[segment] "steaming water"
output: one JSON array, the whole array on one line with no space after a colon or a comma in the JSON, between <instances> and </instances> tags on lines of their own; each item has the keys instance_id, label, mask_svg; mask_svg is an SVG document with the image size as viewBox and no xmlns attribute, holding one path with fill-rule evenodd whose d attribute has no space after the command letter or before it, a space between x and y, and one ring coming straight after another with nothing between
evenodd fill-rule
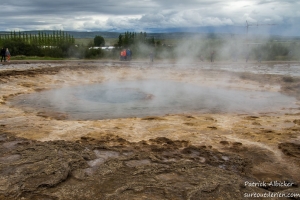
<instances>
[{"instance_id":1,"label":"steaming water","mask_svg":"<svg viewBox=\"0 0 300 200\"><path fill-rule=\"evenodd\" d=\"M296 77L300 77L300 65L298 64L264 64L260 63L256 64L252 64L246 63L242 64L237 62L238 63L232 62L234 63L227 64L217 65L219 64L214 64L206 65L208 64L203 64L199 67L199 63L193 64L188 65L197 69L212 70L210 69L218 70L222 70L232 72L248 72L256 74L264 74L279 75L283 75Z\"/></svg>"},{"instance_id":2,"label":"steaming water","mask_svg":"<svg viewBox=\"0 0 300 200\"><path fill-rule=\"evenodd\" d=\"M237 67L231 64L232 65L223 65L219 68L222 70L230 71L235 72L249 72L259 74L269 74L282 75L299 77L300 75L300 66L297 64L276 64L268 65L264 64L252 65L246 65L243 67Z\"/></svg>"},{"instance_id":3,"label":"steaming water","mask_svg":"<svg viewBox=\"0 0 300 200\"><path fill-rule=\"evenodd\" d=\"M277 111L283 108L291 107L296 99L274 92L245 91L237 90L231 90L223 88L207 87L186 83L162 80L138 80L136 81L131 81L109 82L101 84L87 85L45 91L27 95L22 95L15 98L12 103L25 109L33 110L39 112L62 112L67 114L70 119L84 120L93 119L106 119L115 118L138 117L163 115L167 114L190 113L198 112L203 113L233 112L242 113Z\"/></svg>"}]
</instances>

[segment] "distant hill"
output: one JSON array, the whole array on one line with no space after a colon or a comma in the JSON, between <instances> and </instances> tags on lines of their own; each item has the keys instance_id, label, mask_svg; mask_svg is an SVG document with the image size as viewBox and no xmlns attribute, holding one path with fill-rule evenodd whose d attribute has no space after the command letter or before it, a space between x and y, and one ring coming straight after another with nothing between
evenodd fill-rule
<instances>
[{"instance_id":1,"label":"distant hill","mask_svg":"<svg viewBox=\"0 0 300 200\"><path fill-rule=\"evenodd\" d=\"M154 32L148 33L147 31L147 37L151 38L153 37L156 39L176 39L180 38L189 37L197 35L208 35L207 33L203 34L204 33L183 32L177 30L175 30L179 32L173 32L153 33ZM124 32L120 33L121 32L101 32L97 31L93 32L89 32L71 31L63 31L66 33L71 35L75 38L93 38L97 35L99 35L105 38L118 38L120 34L124 34ZM35 35L39 33L39 31L39 30L36 30L32 31L24 31L20 33L25 33ZM41 32L48 34L52 34L53 32L53 30L40 30L40 33ZM0 31L0 35L9 34L11 33L2 31L1 33Z\"/></svg>"},{"instance_id":2,"label":"distant hill","mask_svg":"<svg viewBox=\"0 0 300 200\"><path fill-rule=\"evenodd\" d=\"M225 27L205 27L189 29L184 30L179 28L167 29L161 29L157 30L155 29L151 29L147 30L147 37L150 38L154 37L154 38L159 40L166 39L179 39L189 37L199 36L208 37L218 37L225 38L223 37L242 36L246 36L246 27L231 27L227 26ZM69 34L76 38L94 38L97 34L105 38L110 38L114 39L118 38L120 34L124 34L124 32L116 32L94 31L89 32L87 31L63 31ZM257 33L253 35L259 35L265 37L279 38L300 39L299 37L288 36L284 36L274 30L273 35ZM34 34L32 35L38 34L39 30L35 30L31 31L23 31L28 34ZM52 34L54 30L41 30L39 31L48 34ZM0 35L10 34L10 32L0 31ZM249 29L249 36L253 32L259 30L255 27L251 32Z\"/></svg>"},{"instance_id":3,"label":"distant hill","mask_svg":"<svg viewBox=\"0 0 300 200\"><path fill-rule=\"evenodd\" d=\"M105 38L118 38L118 37L120 33L116 32L88 32L70 31L64 31L64 32L69 34L73 36L75 38L93 38L97 35L100 35ZM35 30L31 31L21 31L21 33L25 33L35 35L39 33L37 32L42 32L48 34L52 34L53 32L53 30ZM0 35L9 34L11 33L9 32L2 31L1 30Z\"/></svg>"}]
</instances>

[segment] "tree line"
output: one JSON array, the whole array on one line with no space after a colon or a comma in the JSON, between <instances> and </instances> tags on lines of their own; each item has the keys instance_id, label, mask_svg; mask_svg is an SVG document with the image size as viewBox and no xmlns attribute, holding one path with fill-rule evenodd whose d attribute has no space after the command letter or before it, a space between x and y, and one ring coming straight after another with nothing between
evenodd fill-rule
<instances>
[{"instance_id":1,"label":"tree line","mask_svg":"<svg viewBox=\"0 0 300 200\"><path fill-rule=\"evenodd\" d=\"M59 57L68 57L68 52L71 47L74 47L75 41L74 37L60 30L61 31L53 31L51 34L38 31L37 34L33 34L19 31L18 33L14 31L10 33L0 34L0 44L1 46L9 49L12 55L38 56Z\"/></svg>"},{"instance_id":2,"label":"tree line","mask_svg":"<svg viewBox=\"0 0 300 200\"><path fill-rule=\"evenodd\" d=\"M81 59L88 58L103 58L118 59L121 50L125 48L130 48L133 53L133 59L140 58L147 58L152 52L156 59L178 59L183 58L192 60L196 59L205 60L209 60L212 51L215 52L215 60L241 60L245 59L256 60L299 60L300 54L300 46L298 42L292 43L280 43L271 40L265 41L253 41L253 45L249 45L242 39L234 39L228 40L216 37L184 38L172 40L172 44L161 44L161 41L157 40L153 37L149 37L146 32L125 32L119 35L114 45L114 49L110 51L104 50L100 48L96 49L88 49L92 46L105 46L105 39L99 35L95 36L93 44L83 45L75 45L75 40L73 36L63 31L57 31L47 32L37 31L36 33L18 32L13 31L9 33L0 33L0 47L9 48L12 56L22 55L27 56L52 57L55 58L77 58Z\"/></svg>"},{"instance_id":3,"label":"tree line","mask_svg":"<svg viewBox=\"0 0 300 200\"><path fill-rule=\"evenodd\" d=\"M38 32L37 34L30 34L23 32L21 33L20 31L17 33L14 31L9 34L4 34L0 35L0 43L3 42L11 40L18 40L24 42L28 44L33 44L41 46L56 46L62 43L65 43L74 44L75 40L70 34L64 33L66 32L59 30L61 31L53 31L52 34L39 31Z\"/></svg>"},{"instance_id":4,"label":"tree line","mask_svg":"<svg viewBox=\"0 0 300 200\"><path fill-rule=\"evenodd\" d=\"M150 45L151 46L155 46L155 41L154 37L148 38L146 32L134 33L136 32L124 32L126 33L122 34L119 35L117 44L114 46L127 48L133 45L144 44Z\"/></svg>"},{"instance_id":5,"label":"tree line","mask_svg":"<svg viewBox=\"0 0 300 200\"><path fill-rule=\"evenodd\" d=\"M110 51L106 51L99 48L100 49L91 49L85 53L85 58L111 58L118 59L120 54L120 51L125 48L127 49L130 48L134 54L134 58L144 58L148 56L150 52L153 52L157 44L160 44L159 41L155 41L154 37L148 37L147 33L145 32L135 33L137 32L128 32L128 31L121 34L120 33L117 42L112 46L116 47L114 49ZM94 41L92 45L99 47L101 46L105 46L105 41L103 37L98 35L94 37Z\"/></svg>"}]
</instances>

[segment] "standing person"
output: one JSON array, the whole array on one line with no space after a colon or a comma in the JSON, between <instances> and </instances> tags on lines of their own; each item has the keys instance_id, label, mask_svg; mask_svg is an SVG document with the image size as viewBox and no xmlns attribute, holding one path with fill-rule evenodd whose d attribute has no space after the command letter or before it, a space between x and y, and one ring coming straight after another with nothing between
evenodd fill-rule
<instances>
[{"instance_id":1,"label":"standing person","mask_svg":"<svg viewBox=\"0 0 300 200\"><path fill-rule=\"evenodd\" d=\"M248 62L249 58L250 57L248 52L247 51L246 58L246 64Z\"/></svg>"},{"instance_id":2,"label":"standing person","mask_svg":"<svg viewBox=\"0 0 300 200\"><path fill-rule=\"evenodd\" d=\"M293 52L291 51L289 51L288 54L288 59L290 62L293 56Z\"/></svg>"},{"instance_id":3,"label":"standing person","mask_svg":"<svg viewBox=\"0 0 300 200\"><path fill-rule=\"evenodd\" d=\"M212 51L211 54L211 62L214 62L214 59L215 51Z\"/></svg>"},{"instance_id":4,"label":"standing person","mask_svg":"<svg viewBox=\"0 0 300 200\"><path fill-rule=\"evenodd\" d=\"M124 49L123 52L123 57L125 61L127 59L127 55L126 52L127 54L126 49Z\"/></svg>"},{"instance_id":5,"label":"standing person","mask_svg":"<svg viewBox=\"0 0 300 200\"><path fill-rule=\"evenodd\" d=\"M247 63L250 57L249 47L249 43L247 46L246 53L246 63Z\"/></svg>"},{"instance_id":6,"label":"standing person","mask_svg":"<svg viewBox=\"0 0 300 200\"><path fill-rule=\"evenodd\" d=\"M235 62L237 62L237 52L234 50L232 54L232 60Z\"/></svg>"},{"instance_id":7,"label":"standing person","mask_svg":"<svg viewBox=\"0 0 300 200\"><path fill-rule=\"evenodd\" d=\"M133 50L129 49L130 57L130 61L132 58L132 51Z\"/></svg>"},{"instance_id":8,"label":"standing person","mask_svg":"<svg viewBox=\"0 0 300 200\"><path fill-rule=\"evenodd\" d=\"M120 54L120 61L124 60L123 59L123 51L121 51Z\"/></svg>"},{"instance_id":9,"label":"standing person","mask_svg":"<svg viewBox=\"0 0 300 200\"><path fill-rule=\"evenodd\" d=\"M258 62L261 63L262 59L262 57L260 53L258 56Z\"/></svg>"},{"instance_id":10,"label":"standing person","mask_svg":"<svg viewBox=\"0 0 300 200\"><path fill-rule=\"evenodd\" d=\"M199 57L199 58L203 63L204 60L201 54Z\"/></svg>"},{"instance_id":11,"label":"standing person","mask_svg":"<svg viewBox=\"0 0 300 200\"><path fill-rule=\"evenodd\" d=\"M3 47L1 50L1 63L4 58L4 62L6 62L6 56L5 58L6 51Z\"/></svg>"},{"instance_id":12,"label":"standing person","mask_svg":"<svg viewBox=\"0 0 300 200\"><path fill-rule=\"evenodd\" d=\"M127 49L126 52L127 60L130 61L131 59L131 53L130 49Z\"/></svg>"},{"instance_id":13,"label":"standing person","mask_svg":"<svg viewBox=\"0 0 300 200\"><path fill-rule=\"evenodd\" d=\"M120 53L120 60L122 61L126 60L126 50L123 49Z\"/></svg>"},{"instance_id":14,"label":"standing person","mask_svg":"<svg viewBox=\"0 0 300 200\"><path fill-rule=\"evenodd\" d=\"M154 55L153 52L150 52L149 56L150 60L150 62L153 62Z\"/></svg>"},{"instance_id":15,"label":"standing person","mask_svg":"<svg viewBox=\"0 0 300 200\"><path fill-rule=\"evenodd\" d=\"M9 51L7 47L6 50L5 55L7 59L6 58L7 62L10 62L10 58L11 56Z\"/></svg>"}]
</instances>

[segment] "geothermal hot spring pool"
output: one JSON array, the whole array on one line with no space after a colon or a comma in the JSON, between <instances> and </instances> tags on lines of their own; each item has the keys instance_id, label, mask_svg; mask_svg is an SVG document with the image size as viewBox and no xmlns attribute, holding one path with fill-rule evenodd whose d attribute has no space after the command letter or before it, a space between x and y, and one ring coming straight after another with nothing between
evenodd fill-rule
<instances>
[{"instance_id":1,"label":"geothermal hot spring pool","mask_svg":"<svg viewBox=\"0 0 300 200\"><path fill-rule=\"evenodd\" d=\"M216 87L206 87L195 84L178 82L166 80L136 80L132 81L121 81L84 85L44 91L31 94L21 95L12 100L12 104L25 110L33 110L37 112L54 112L65 113L68 119L81 120L109 119L120 118L154 116L169 114L192 113L198 112L201 113L225 113L230 112L241 113L268 112L277 111L284 108L291 107L296 102L293 97L286 96L277 92L255 91L247 91Z\"/></svg>"}]
</instances>

